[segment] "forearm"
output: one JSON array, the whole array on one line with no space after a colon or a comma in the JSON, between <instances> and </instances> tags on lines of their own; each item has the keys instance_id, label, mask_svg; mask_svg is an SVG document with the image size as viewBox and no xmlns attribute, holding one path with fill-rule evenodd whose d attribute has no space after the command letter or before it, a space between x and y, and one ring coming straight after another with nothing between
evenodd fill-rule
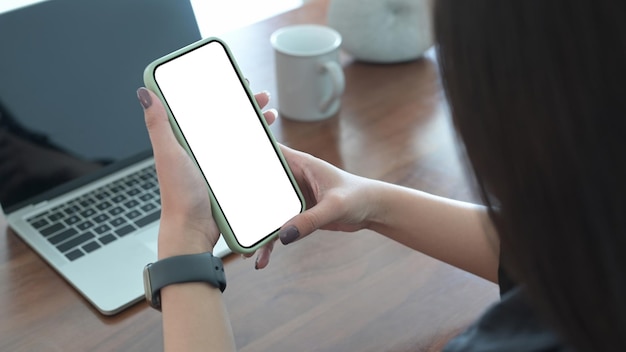
<instances>
[{"instance_id":1,"label":"forearm","mask_svg":"<svg viewBox=\"0 0 626 352\"><path fill-rule=\"evenodd\" d=\"M235 344L227 310L224 304L221 291L205 282L194 282L170 285L161 289L161 302L164 337L164 350L175 352L200 351L235 351ZM161 221L159 241L159 259L180 255L212 252L212 248L207 241L193 241L188 238L184 241L180 240L184 235L194 239L202 238L202 234L193 234L193 229L185 226L185 222L176 221L169 217Z\"/></svg>"},{"instance_id":2,"label":"forearm","mask_svg":"<svg viewBox=\"0 0 626 352\"><path fill-rule=\"evenodd\" d=\"M440 197L410 189L380 182L374 188L374 193L378 207L370 226L371 229L407 246L423 253L496 283L499 259L499 242L485 207Z\"/></svg>"},{"instance_id":3,"label":"forearm","mask_svg":"<svg viewBox=\"0 0 626 352\"><path fill-rule=\"evenodd\" d=\"M235 351L235 344L227 312L225 308L220 290L205 283L186 283L164 287L161 292L163 317L164 345L164 351Z\"/></svg>"}]
</instances>

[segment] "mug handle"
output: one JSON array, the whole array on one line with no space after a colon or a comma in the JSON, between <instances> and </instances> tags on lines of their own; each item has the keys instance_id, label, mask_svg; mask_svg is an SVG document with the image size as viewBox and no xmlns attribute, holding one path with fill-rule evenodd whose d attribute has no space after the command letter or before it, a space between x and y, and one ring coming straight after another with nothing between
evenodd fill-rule
<instances>
[{"instance_id":1,"label":"mug handle","mask_svg":"<svg viewBox=\"0 0 626 352\"><path fill-rule=\"evenodd\" d=\"M331 94L320 103L320 108L322 112L326 112L331 106L334 101L342 95L345 89L345 79L343 71L341 66L337 62L333 61L327 61L322 65L322 69L326 70L330 74L332 85L332 90Z\"/></svg>"}]
</instances>

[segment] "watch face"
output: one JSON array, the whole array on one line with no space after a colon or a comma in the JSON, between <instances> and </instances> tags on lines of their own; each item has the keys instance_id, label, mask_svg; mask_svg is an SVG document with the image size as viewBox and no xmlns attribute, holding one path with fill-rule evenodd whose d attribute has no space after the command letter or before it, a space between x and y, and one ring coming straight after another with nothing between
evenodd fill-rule
<instances>
[{"instance_id":1,"label":"watch face","mask_svg":"<svg viewBox=\"0 0 626 352\"><path fill-rule=\"evenodd\" d=\"M143 271L143 277L145 297L149 305L154 308L159 309L161 306L157 304L159 303L158 296L156 300L154 296L153 296L151 280L150 275L150 271L149 269L152 264L147 264Z\"/></svg>"}]
</instances>

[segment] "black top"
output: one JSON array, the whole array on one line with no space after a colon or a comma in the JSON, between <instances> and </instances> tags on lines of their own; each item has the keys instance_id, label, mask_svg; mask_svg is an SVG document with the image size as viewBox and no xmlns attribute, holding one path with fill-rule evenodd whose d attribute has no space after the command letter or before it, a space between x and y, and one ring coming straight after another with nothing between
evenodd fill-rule
<instances>
[{"instance_id":1,"label":"black top","mask_svg":"<svg viewBox=\"0 0 626 352\"><path fill-rule=\"evenodd\" d=\"M557 335L545 324L540 321L525 300L523 286L516 286L500 271L500 286L501 300L489 308L479 320L458 336L449 342L443 352L471 352L475 351L488 352L493 351L501 352L505 351L510 352L569 352L574 351L564 345Z\"/></svg>"}]
</instances>

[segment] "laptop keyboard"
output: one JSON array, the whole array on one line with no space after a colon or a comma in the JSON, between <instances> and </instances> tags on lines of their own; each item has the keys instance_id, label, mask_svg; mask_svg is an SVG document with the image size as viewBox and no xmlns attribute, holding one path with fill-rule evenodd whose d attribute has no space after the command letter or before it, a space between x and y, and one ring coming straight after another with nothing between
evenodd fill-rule
<instances>
[{"instance_id":1,"label":"laptop keyboard","mask_svg":"<svg viewBox=\"0 0 626 352\"><path fill-rule=\"evenodd\" d=\"M112 183L94 190L74 200L27 219L34 228L71 261L97 250L138 229L147 226L160 218L160 194L154 164Z\"/></svg>"}]
</instances>

